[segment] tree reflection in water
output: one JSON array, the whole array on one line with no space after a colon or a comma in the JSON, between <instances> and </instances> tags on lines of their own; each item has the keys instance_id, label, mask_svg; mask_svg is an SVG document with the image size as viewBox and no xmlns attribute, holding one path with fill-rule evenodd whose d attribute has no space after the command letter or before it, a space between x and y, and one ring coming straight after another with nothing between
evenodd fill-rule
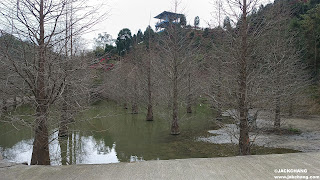
<instances>
[{"instance_id":1,"label":"tree reflection in water","mask_svg":"<svg viewBox=\"0 0 320 180\"><path fill-rule=\"evenodd\" d=\"M156 113L154 115L154 121L150 122L145 120L145 114L142 109L140 114L131 114L131 111L122 108L122 104L118 105L113 102L103 101L96 105L93 105L90 109L79 114L75 123L71 125L67 136L58 138L58 129L52 130L50 141L50 156L52 165L89 164L98 164L124 162L129 162L145 160L168 159L179 159L183 158L225 156L229 155L234 152L230 148L226 149L222 148L218 145L207 143L205 144L194 140L198 137L198 134L202 134L208 130L214 125L212 121L212 113L209 106L197 106L192 114L187 114L183 111L181 112L180 127L185 131L179 136L174 136L170 135L170 123L168 123L169 116ZM33 136L30 130L22 128L18 132L12 127L8 127L0 125L0 131L3 135L0 139L0 145L3 149L4 158L17 162L30 162L32 148ZM166 112L159 107L159 112Z\"/></svg>"},{"instance_id":2,"label":"tree reflection in water","mask_svg":"<svg viewBox=\"0 0 320 180\"><path fill-rule=\"evenodd\" d=\"M112 147L106 146L103 140L96 141L92 136L81 136L81 133L76 131L71 131L67 137L62 138L58 138L58 131L52 134L50 138L51 142L49 147L50 149L50 153L51 165L59 165L82 164L98 164L115 163L119 162L115 148L117 144L113 143ZM0 150L4 158L10 161L21 163L26 162L30 164L31 159L33 139L29 139L20 141L10 148L5 148L1 147Z\"/></svg>"}]
</instances>

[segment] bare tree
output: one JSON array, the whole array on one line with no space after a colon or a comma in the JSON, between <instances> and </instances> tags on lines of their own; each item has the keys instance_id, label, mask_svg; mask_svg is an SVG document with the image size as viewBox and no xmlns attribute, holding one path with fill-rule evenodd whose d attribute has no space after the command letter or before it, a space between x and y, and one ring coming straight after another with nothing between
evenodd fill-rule
<instances>
[{"instance_id":1,"label":"bare tree","mask_svg":"<svg viewBox=\"0 0 320 180\"><path fill-rule=\"evenodd\" d=\"M126 77L129 81L129 91L128 91L130 98L132 106L131 110L132 114L138 114L139 108L139 102L141 102L141 86L140 88L141 82L141 74L142 74L141 70L144 66L141 66L144 53L145 53L144 48L144 46L139 46L137 40L133 40L135 41L132 48L130 53L126 56L128 56L128 61L126 62L129 66L129 69L131 69L127 75L127 77Z\"/></svg>"},{"instance_id":2,"label":"bare tree","mask_svg":"<svg viewBox=\"0 0 320 180\"><path fill-rule=\"evenodd\" d=\"M281 102L288 102L291 97L304 87L305 76L301 69L303 69L299 61L298 52L294 47L293 38L293 34L288 33L288 24L285 23L290 14L287 7L282 7L280 2L275 3L274 11L270 10L258 11L254 8L258 2L254 0L244 0L240 1L227 1L227 12L232 12L237 15L239 13L240 17L233 26L229 18L225 19L224 30L214 29L213 33L218 34L217 36L223 39L216 38L213 40L213 48L208 57L212 62L207 64L209 65L208 73L211 84L207 86L207 93L217 109L226 111L239 122L240 131L239 138L239 155L245 155L250 154L250 147L254 141L254 138L250 140L249 134L249 130L256 127L256 121L259 111L264 110L271 110L275 112L276 126L280 126L280 112ZM249 119L252 124L250 129ZM269 51L264 50L268 47Z\"/></svg>"},{"instance_id":3,"label":"bare tree","mask_svg":"<svg viewBox=\"0 0 320 180\"><path fill-rule=\"evenodd\" d=\"M153 96L152 87L152 69L153 49L154 43L150 42L153 40L154 40L154 33L150 26L149 25L144 34L145 39L144 37L145 42L146 40L148 41L143 43L147 43L148 56L147 71L147 81L148 87L147 86L148 95L148 103L146 119L148 121L153 121L153 111L152 94Z\"/></svg>"},{"instance_id":4,"label":"bare tree","mask_svg":"<svg viewBox=\"0 0 320 180\"><path fill-rule=\"evenodd\" d=\"M294 38L295 40L295 35L290 29L289 19L293 10L284 3L280 1L273 4L273 8L266 12L268 20L272 26L262 36L260 42L270 50L268 52L262 51L261 52L265 57L267 67L264 75L266 79L266 89L270 89L264 93L266 93L266 98L273 99L273 100L266 104L271 104L270 110L273 110L274 114L274 127L279 129L281 124L280 120L282 108L287 109L291 109L293 98L299 93L303 94L302 92L308 84L308 78L305 72L305 68L300 60L299 52L295 47Z\"/></svg>"},{"instance_id":5,"label":"bare tree","mask_svg":"<svg viewBox=\"0 0 320 180\"><path fill-rule=\"evenodd\" d=\"M178 113L179 109L178 105L179 99L180 94L182 91L180 84L183 78L188 77L188 72L192 63L192 60L195 55L197 48L194 44L195 44L193 36L190 36L190 31L181 27L178 23L170 23L166 28L163 33L158 36L159 41L158 48L159 54L159 58L156 65L157 69L160 73L166 80L161 81L165 84L163 87L168 87L164 94L169 95L169 103L172 108L171 134L175 135L180 134L179 126L178 121Z\"/></svg>"},{"instance_id":6,"label":"bare tree","mask_svg":"<svg viewBox=\"0 0 320 180\"><path fill-rule=\"evenodd\" d=\"M221 53L214 53L212 57L216 61L211 64L217 67L212 68L215 70L213 78L215 83L209 86L217 93L211 93L207 91L212 100L215 102L216 106L219 111L229 109L233 116L239 123L240 130L239 139L239 155L246 155L250 154L250 143L248 117L250 108L257 105L257 97L259 90L259 84L261 84L259 73L261 68L258 65L261 59L259 55L255 56L257 48L255 43L256 43L261 31L259 26L252 28L251 25L252 20L248 18L251 14L258 1L254 0L244 0L240 1L226 0L226 6L222 7L220 2L219 10L223 9L227 16L231 16L237 23L232 26L231 24L226 24L231 22L229 17L225 24L225 31L220 31L221 36L224 36L224 43L215 43L213 46L215 51L221 51ZM217 28L217 33L219 32L219 28Z\"/></svg>"},{"instance_id":7,"label":"bare tree","mask_svg":"<svg viewBox=\"0 0 320 180\"><path fill-rule=\"evenodd\" d=\"M83 1L73 1L72 14L78 15L75 19L65 27L66 20L64 17L71 11L66 7L70 7L71 1L64 0L54 1L46 1L42 0L38 1L21 1L7 0L1 2L1 12L3 16L2 20L4 24L11 28L3 30L11 34L20 41L24 42L21 49L22 51L18 54L13 54L8 52L9 46L16 47L12 42L6 42L7 46L3 47L2 50L5 55L5 60L10 68L28 85L28 90L34 97L35 108L36 112L35 117L36 119L34 124L35 134L31 164L48 165L50 162L48 141L49 133L48 124L49 118L50 106L57 102L65 90L66 85L66 81L68 77L74 69L63 70L63 66L65 62L62 56L65 45L66 39L72 39L70 35L64 36L71 26L77 23L77 29L72 31L72 36L82 33L90 28L98 21L101 16L96 13L99 11L87 5L88 9L82 8L87 4Z\"/></svg>"}]
</instances>

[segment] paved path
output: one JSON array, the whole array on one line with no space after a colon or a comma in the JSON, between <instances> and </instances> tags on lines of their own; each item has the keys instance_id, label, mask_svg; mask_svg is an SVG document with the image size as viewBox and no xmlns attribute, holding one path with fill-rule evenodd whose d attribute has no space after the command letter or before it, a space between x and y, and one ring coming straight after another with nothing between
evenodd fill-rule
<instances>
[{"instance_id":1,"label":"paved path","mask_svg":"<svg viewBox=\"0 0 320 180\"><path fill-rule=\"evenodd\" d=\"M183 180L190 179L215 179L219 180L230 179L239 180L252 179L273 179L278 175L301 176L308 176L308 180L312 176L320 176L320 152L302 153L287 154L265 155L244 156L217 158L190 159L150 161L131 163L123 163L100 165L82 165L60 166L36 166L16 165L0 161L0 180L13 179L43 180L59 179L63 180L76 179L84 180L105 179L149 179L179 179ZM281 170L283 169L306 169L308 173L275 173L275 170Z\"/></svg>"}]
</instances>

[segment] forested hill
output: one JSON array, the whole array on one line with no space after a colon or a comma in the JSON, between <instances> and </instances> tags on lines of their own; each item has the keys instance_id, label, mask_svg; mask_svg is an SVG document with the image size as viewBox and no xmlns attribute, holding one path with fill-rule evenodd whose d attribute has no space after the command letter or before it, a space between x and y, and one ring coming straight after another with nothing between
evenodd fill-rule
<instances>
[{"instance_id":1,"label":"forested hill","mask_svg":"<svg viewBox=\"0 0 320 180\"><path fill-rule=\"evenodd\" d=\"M290 15L291 19L290 20L291 25L289 30L295 33L295 42L296 46L300 51L300 57L303 62L307 65L314 83L315 83L319 80L320 56L320 0L277 0L273 3L265 6L261 6L256 14L264 14L263 12L274 8L277 3L283 3L282 7L283 6L290 7L291 10Z\"/></svg>"},{"instance_id":2,"label":"forested hill","mask_svg":"<svg viewBox=\"0 0 320 180\"><path fill-rule=\"evenodd\" d=\"M180 32L175 34L176 40L180 38L182 43L178 45L180 51L175 54L181 53L184 65L177 74L181 76L180 79L189 79L183 75L192 68L196 81L209 92L214 92L213 88L216 88L216 92L222 92L222 87L226 87L225 92L236 92L240 89L237 85L240 75L235 73L246 72L244 80L251 83L246 87L251 97L249 104L258 108L270 103L270 109L274 109L273 105L281 99L283 108L291 109L292 104L298 103L302 106L302 100L298 100L298 95L303 94L307 109L312 109L308 106L316 107L313 100L316 100L317 108L313 108L318 112L319 98L320 62L320 0L275 0L274 2L248 11L245 23L238 17L226 17L222 25L216 27L203 29L193 25L181 23L174 27ZM132 35L130 30L125 28L120 31L115 41L116 47L110 46L104 39L111 41L110 37L106 34L98 38L100 46L94 52L97 60L106 54L125 60L128 65L141 69L142 73L148 69L148 59L152 58L152 67L158 71L150 73L158 77L167 77L164 75L174 73L163 71L173 68L168 66L173 63L167 55L175 51L174 42L166 42L171 40L169 28L155 32L149 26L144 32L140 30L137 34ZM239 72L239 65L245 61L245 70ZM226 104L231 98L229 97L221 101ZM260 89L266 90L261 94L255 93ZM246 47L242 47L242 41L246 41ZM172 46L168 49L163 44L168 44ZM108 79L108 83L112 84L113 79ZM115 76L120 77L127 77L122 74ZM247 26L243 31L243 24ZM267 97L264 102L262 96ZM165 79L161 82L170 82ZM190 82L181 80L181 83ZM188 56L186 51L181 51L188 49ZM245 60L239 60L243 56ZM259 88L255 92L253 88ZM116 94L115 91L108 94ZM112 74L117 74L115 70ZM127 88L124 84L122 88ZM230 107L230 103L225 106ZM124 64L122 60L122 69ZM129 70L123 70L122 73ZM212 93L217 96L221 95ZM170 83L167 87L171 87ZM292 97L296 97L293 101Z\"/></svg>"}]
</instances>

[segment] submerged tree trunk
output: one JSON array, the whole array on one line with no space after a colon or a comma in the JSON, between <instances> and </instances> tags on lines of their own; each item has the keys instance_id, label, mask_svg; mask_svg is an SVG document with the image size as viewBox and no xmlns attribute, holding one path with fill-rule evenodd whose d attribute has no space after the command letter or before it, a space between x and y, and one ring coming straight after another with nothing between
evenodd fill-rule
<instances>
[{"instance_id":1,"label":"submerged tree trunk","mask_svg":"<svg viewBox=\"0 0 320 180\"><path fill-rule=\"evenodd\" d=\"M146 110L148 110L146 118L147 121L153 121L153 109L152 104L148 104L148 109Z\"/></svg>"},{"instance_id":2,"label":"submerged tree trunk","mask_svg":"<svg viewBox=\"0 0 320 180\"><path fill-rule=\"evenodd\" d=\"M191 95L188 95L188 99L187 108L187 113L192 113L192 109L191 100Z\"/></svg>"},{"instance_id":3,"label":"submerged tree trunk","mask_svg":"<svg viewBox=\"0 0 320 180\"><path fill-rule=\"evenodd\" d=\"M73 133L71 132L69 133L68 142L68 147L69 151L68 149L69 155L69 160L68 164L70 165L73 164L73 145L74 147L73 140Z\"/></svg>"},{"instance_id":4,"label":"submerged tree trunk","mask_svg":"<svg viewBox=\"0 0 320 180\"><path fill-rule=\"evenodd\" d=\"M59 137L58 139L60 147L61 163L63 165L67 165L67 150L68 152L67 146L68 140L67 138L68 136L64 137Z\"/></svg>"},{"instance_id":5,"label":"submerged tree trunk","mask_svg":"<svg viewBox=\"0 0 320 180\"><path fill-rule=\"evenodd\" d=\"M150 52L149 52L149 56L148 69L148 102L147 113L146 120L149 121L153 121L153 114L152 97L152 91L151 87L152 89L151 80L151 59ZM150 39L149 41L149 51L150 51ZM150 38L150 32L149 34L149 40Z\"/></svg>"},{"instance_id":6,"label":"submerged tree trunk","mask_svg":"<svg viewBox=\"0 0 320 180\"><path fill-rule=\"evenodd\" d=\"M127 81L127 77L125 77L124 82L124 93L125 91L124 96L124 102L125 100L124 105L124 109L128 109L127 98L128 100L127 95L127 84L128 86Z\"/></svg>"},{"instance_id":7,"label":"submerged tree trunk","mask_svg":"<svg viewBox=\"0 0 320 180\"><path fill-rule=\"evenodd\" d=\"M77 146L77 141L78 143L77 138L77 134L75 130L74 132L74 133L73 137L74 135L73 140L73 164L77 164L77 153L76 152L78 147Z\"/></svg>"},{"instance_id":8,"label":"submerged tree trunk","mask_svg":"<svg viewBox=\"0 0 320 180\"><path fill-rule=\"evenodd\" d=\"M32 154L31 165L50 165L49 146L49 140L47 124L46 122L47 118L47 109L44 105L40 105L37 109L37 117L35 131L35 136L33 144L33 149Z\"/></svg>"},{"instance_id":9,"label":"submerged tree trunk","mask_svg":"<svg viewBox=\"0 0 320 180\"><path fill-rule=\"evenodd\" d=\"M239 154L242 155L249 155L250 153L250 148L249 129L247 119L248 114L247 101L246 95L247 93L247 49L247 31L248 27L247 20L247 1L243 0L242 11L242 18L241 39L241 56L239 64L240 66L239 90L239 103L240 123L240 127L239 148Z\"/></svg>"},{"instance_id":10,"label":"submerged tree trunk","mask_svg":"<svg viewBox=\"0 0 320 180\"><path fill-rule=\"evenodd\" d=\"M69 120L68 113L68 109L67 105L68 106L66 102L63 102L62 107L62 113L60 121L59 130L59 137L67 137L68 135L68 128Z\"/></svg>"},{"instance_id":11,"label":"submerged tree trunk","mask_svg":"<svg viewBox=\"0 0 320 180\"><path fill-rule=\"evenodd\" d=\"M134 85L134 90L133 94L134 94L132 105L132 114L138 114L138 105L137 101L138 101L137 89L138 91L137 87L137 83L135 79L134 82L135 80Z\"/></svg>"},{"instance_id":12,"label":"submerged tree trunk","mask_svg":"<svg viewBox=\"0 0 320 180\"><path fill-rule=\"evenodd\" d=\"M132 114L138 114L138 106L136 102L133 102L132 107Z\"/></svg>"},{"instance_id":13,"label":"submerged tree trunk","mask_svg":"<svg viewBox=\"0 0 320 180\"><path fill-rule=\"evenodd\" d=\"M69 89L68 85L66 85L63 94L63 99L61 116L59 128L59 137L67 137L68 135L68 130L69 118L68 111L69 109L67 101L69 100L67 100L69 93ZM68 10L66 7L65 13L66 17L65 32L65 57L66 65L64 66L66 73L69 68L67 63L69 58L68 49L68 40L67 40L69 35L68 19ZM71 50L70 56L72 59L72 47ZM72 37L72 33L70 36ZM71 43L72 45L72 41L71 39ZM62 152L62 149L61 150Z\"/></svg>"}]
</instances>

